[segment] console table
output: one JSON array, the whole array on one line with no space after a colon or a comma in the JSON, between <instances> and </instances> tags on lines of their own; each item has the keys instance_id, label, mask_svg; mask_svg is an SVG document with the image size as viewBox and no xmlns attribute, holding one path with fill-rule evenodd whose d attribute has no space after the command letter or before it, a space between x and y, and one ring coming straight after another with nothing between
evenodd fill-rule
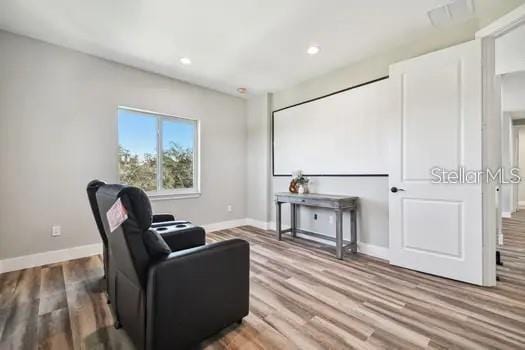
<instances>
[{"instance_id":1,"label":"console table","mask_svg":"<svg viewBox=\"0 0 525 350\"><path fill-rule=\"evenodd\" d=\"M276 234L279 241L282 237L282 233L291 232L292 237L296 237L297 232L336 242L336 257L343 260L343 252L349 248L352 253L357 252L357 221L358 197L353 197L337 195L319 194L312 193L310 194L300 194L285 192L275 194L276 212ZM297 229L297 206L306 206L333 209L336 217L336 238L303 230ZM291 228L286 230L281 230L281 207L283 203L289 203L291 208ZM351 219L351 241L343 241L343 212L349 210Z\"/></svg>"}]
</instances>

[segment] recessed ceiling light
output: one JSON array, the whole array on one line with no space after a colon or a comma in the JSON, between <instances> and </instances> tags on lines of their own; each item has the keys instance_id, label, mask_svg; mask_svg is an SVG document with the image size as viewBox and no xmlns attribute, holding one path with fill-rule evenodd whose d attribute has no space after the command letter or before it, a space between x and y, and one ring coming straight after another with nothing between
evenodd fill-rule
<instances>
[{"instance_id":1,"label":"recessed ceiling light","mask_svg":"<svg viewBox=\"0 0 525 350\"><path fill-rule=\"evenodd\" d=\"M247 89L243 87L239 87L237 90L237 92L241 94L245 94L247 91Z\"/></svg>"},{"instance_id":2,"label":"recessed ceiling light","mask_svg":"<svg viewBox=\"0 0 525 350\"><path fill-rule=\"evenodd\" d=\"M185 65L190 65L192 62L190 58L186 57L182 57L181 59L180 57L180 62Z\"/></svg>"},{"instance_id":3,"label":"recessed ceiling light","mask_svg":"<svg viewBox=\"0 0 525 350\"><path fill-rule=\"evenodd\" d=\"M307 52L309 55L314 55L318 53L319 53L320 49L319 46L315 45L311 45L313 46L308 47Z\"/></svg>"}]
</instances>

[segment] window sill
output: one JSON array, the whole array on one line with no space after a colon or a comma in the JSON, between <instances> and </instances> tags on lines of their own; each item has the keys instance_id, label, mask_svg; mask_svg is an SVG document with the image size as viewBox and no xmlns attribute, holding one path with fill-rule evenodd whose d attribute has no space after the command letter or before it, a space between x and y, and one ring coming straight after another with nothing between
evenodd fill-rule
<instances>
[{"instance_id":1,"label":"window sill","mask_svg":"<svg viewBox=\"0 0 525 350\"><path fill-rule=\"evenodd\" d=\"M174 200L185 199L198 198L201 196L201 192L192 192L190 193L148 193L148 196L151 201Z\"/></svg>"}]
</instances>

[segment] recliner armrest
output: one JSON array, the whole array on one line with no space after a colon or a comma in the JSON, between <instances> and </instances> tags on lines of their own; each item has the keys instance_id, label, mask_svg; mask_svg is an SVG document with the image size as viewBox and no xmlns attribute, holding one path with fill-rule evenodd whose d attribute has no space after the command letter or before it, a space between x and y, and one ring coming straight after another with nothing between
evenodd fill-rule
<instances>
[{"instance_id":1,"label":"recliner armrest","mask_svg":"<svg viewBox=\"0 0 525 350\"><path fill-rule=\"evenodd\" d=\"M205 233L204 228L192 225L187 225L187 228L179 229L170 229L170 227L152 228L158 232L173 252L192 248L205 245Z\"/></svg>"},{"instance_id":2,"label":"recliner armrest","mask_svg":"<svg viewBox=\"0 0 525 350\"><path fill-rule=\"evenodd\" d=\"M153 228L155 228L169 226L180 224L186 224L190 223L189 221L185 220L174 220L176 221L171 221L153 222L151 226Z\"/></svg>"},{"instance_id":3,"label":"recliner armrest","mask_svg":"<svg viewBox=\"0 0 525 350\"><path fill-rule=\"evenodd\" d=\"M241 320L249 311L249 245L245 240L233 239L173 253L151 266L148 273L147 302L147 349L161 349L188 348L196 345L205 338L215 333L228 325Z\"/></svg>"},{"instance_id":4,"label":"recliner armrest","mask_svg":"<svg viewBox=\"0 0 525 350\"><path fill-rule=\"evenodd\" d=\"M152 216L152 222L154 223L170 221L174 221L175 219L174 215L170 214L155 214L153 215Z\"/></svg>"}]
</instances>

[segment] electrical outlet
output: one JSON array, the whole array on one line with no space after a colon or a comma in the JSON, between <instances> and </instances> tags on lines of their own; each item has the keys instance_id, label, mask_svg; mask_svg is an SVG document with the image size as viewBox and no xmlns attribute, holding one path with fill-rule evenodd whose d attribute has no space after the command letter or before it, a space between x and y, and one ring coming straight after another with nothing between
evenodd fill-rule
<instances>
[{"instance_id":1,"label":"electrical outlet","mask_svg":"<svg viewBox=\"0 0 525 350\"><path fill-rule=\"evenodd\" d=\"M317 220L318 219L318 215L316 212L314 215L314 220Z\"/></svg>"},{"instance_id":2,"label":"electrical outlet","mask_svg":"<svg viewBox=\"0 0 525 350\"><path fill-rule=\"evenodd\" d=\"M55 226L52 226L52 231L51 235L52 237L56 237L61 235L61 226L57 225L53 225Z\"/></svg>"},{"instance_id":3,"label":"electrical outlet","mask_svg":"<svg viewBox=\"0 0 525 350\"><path fill-rule=\"evenodd\" d=\"M227 211L230 212L232 212L232 205L228 205L227 207Z\"/></svg>"},{"instance_id":4,"label":"electrical outlet","mask_svg":"<svg viewBox=\"0 0 525 350\"><path fill-rule=\"evenodd\" d=\"M333 219L333 215L329 215L328 220L329 224L333 224L334 220Z\"/></svg>"}]
</instances>

